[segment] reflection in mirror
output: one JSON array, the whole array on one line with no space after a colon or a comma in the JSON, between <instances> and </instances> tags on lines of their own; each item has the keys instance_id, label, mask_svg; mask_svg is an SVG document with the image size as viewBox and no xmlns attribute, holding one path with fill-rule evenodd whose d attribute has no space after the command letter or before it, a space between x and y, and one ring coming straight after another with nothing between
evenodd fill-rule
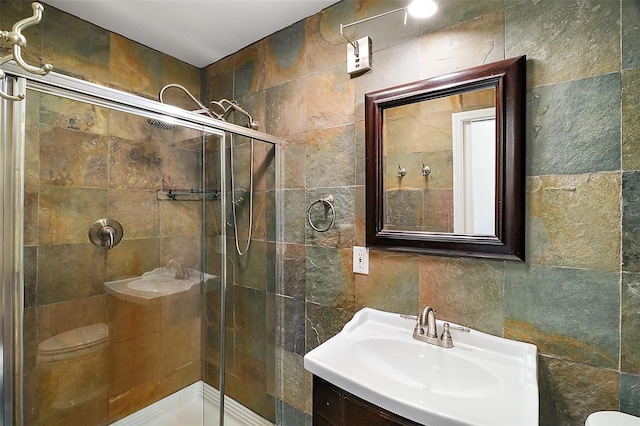
<instances>
[{"instance_id":1,"label":"reflection in mirror","mask_svg":"<svg viewBox=\"0 0 640 426\"><path fill-rule=\"evenodd\" d=\"M384 216L384 229L450 233L495 235L495 88L492 87L384 109L383 117L383 144ZM409 170L406 176L398 177L396 164L406 165ZM429 174L422 173L424 163L429 169Z\"/></svg>"},{"instance_id":2,"label":"reflection in mirror","mask_svg":"<svg viewBox=\"0 0 640 426\"><path fill-rule=\"evenodd\" d=\"M370 247L404 251L414 251L445 255L524 260L524 170L525 148L524 134L526 57L519 57L365 94L366 170L366 244Z\"/></svg>"}]
</instances>

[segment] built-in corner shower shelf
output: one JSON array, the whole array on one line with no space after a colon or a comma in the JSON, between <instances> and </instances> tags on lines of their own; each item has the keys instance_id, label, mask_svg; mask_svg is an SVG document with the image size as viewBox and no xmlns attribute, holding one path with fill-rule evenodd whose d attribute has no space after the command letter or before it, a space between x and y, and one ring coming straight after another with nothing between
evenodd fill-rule
<instances>
[{"instance_id":1,"label":"built-in corner shower shelf","mask_svg":"<svg viewBox=\"0 0 640 426\"><path fill-rule=\"evenodd\" d=\"M162 189L157 191L157 200L161 201L170 200L197 201L197 200L208 199L216 200L220 198L220 191L216 190L204 192L199 189Z\"/></svg>"}]
</instances>

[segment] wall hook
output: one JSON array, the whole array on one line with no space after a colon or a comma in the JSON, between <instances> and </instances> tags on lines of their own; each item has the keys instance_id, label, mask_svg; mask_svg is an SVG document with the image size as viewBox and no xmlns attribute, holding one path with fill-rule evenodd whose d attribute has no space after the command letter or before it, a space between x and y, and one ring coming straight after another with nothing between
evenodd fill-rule
<instances>
[{"instance_id":1,"label":"wall hook","mask_svg":"<svg viewBox=\"0 0 640 426\"><path fill-rule=\"evenodd\" d=\"M400 178L404 177L406 175L407 171L405 168L401 167L399 163L398 164L398 168L397 177Z\"/></svg>"},{"instance_id":2,"label":"wall hook","mask_svg":"<svg viewBox=\"0 0 640 426\"><path fill-rule=\"evenodd\" d=\"M26 39L22 34L23 29L36 25L41 21L44 9L40 3L32 2L33 16L21 20L14 24L11 31L0 31L0 39L9 42L12 46L12 53L0 58L0 66L13 59L18 65L28 72L40 75L46 75L54 68L51 64L46 64L41 67L35 67L28 64L23 60L22 55L21 48L26 47L27 43ZM25 98L25 94L20 94L13 96L5 93L0 90L0 97L10 101L19 101ZM0 68L0 79L4 79L6 73Z\"/></svg>"},{"instance_id":3,"label":"wall hook","mask_svg":"<svg viewBox=\"0 0 640 426\"><path fill-rule=\"evenodd\" d=\"M426 177L427 176L431 173L431 169L430 167L425 165L424 161L423 160L422 163L421 175Z\"/></svg>"}]
</instances>

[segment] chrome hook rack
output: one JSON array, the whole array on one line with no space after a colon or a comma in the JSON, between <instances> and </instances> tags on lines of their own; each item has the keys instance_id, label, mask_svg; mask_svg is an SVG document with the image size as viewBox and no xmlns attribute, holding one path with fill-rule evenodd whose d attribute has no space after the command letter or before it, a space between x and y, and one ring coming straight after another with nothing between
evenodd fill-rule
<instances>
[{"instance_id":1,"label":"chrome hook rack","mask_svg":"<svg viewBox=\"0 0 640 426\"><path fill-rule=\"evenodd\" d=\"M14 24L11 31L4 31L0 30L0 39L9 42L12 46L12 53L0 58L0 66L13 59L18 65L28 72L40 75L47 75L54 67L50 64L46 64L41 67L36 67L28 64L23 60L21 49L27 45L27 40L22 34L22 30L40 23L43 14L44 8L40 3L32 2L33 16L21 20ZM19 101L24 99L25 95L21 93L16 96L13 96L3 92L0 89L0 97L10 101ZM0 79L4 79L6 73L0 68Z\"/></svg>"}]
</instances>

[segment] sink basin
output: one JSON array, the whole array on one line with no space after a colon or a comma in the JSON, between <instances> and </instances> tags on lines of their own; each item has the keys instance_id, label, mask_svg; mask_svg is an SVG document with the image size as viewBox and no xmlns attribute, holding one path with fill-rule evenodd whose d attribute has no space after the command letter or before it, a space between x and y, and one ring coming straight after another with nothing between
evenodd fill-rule
<instances>
[{"instance_id":1,"label":"sink basin","mask_svg":"<svg viewBox=\"0 0 640 426\"><path fill-rule=\"evenodd\" d=\"M500 381L487 367L470 360L457 354L441 350L433 350L425 345L415 345L411 342L398 341L391 344L388 339L380 338L369 338L355 342L352 349L352 354L355 358L360 359L363 366L369 370L371 374L377 374L381 371L388 375L389 379L401 386L406 385L413 387L419 392L424 391L459 398L469 398L482 397L496 394L500 388Z\"/></svg>"},{"instance_id":2,"label":"sink basin","mask_svg":"<svg viewBox=\"0 0 640 426\"><path fill-rule=\"evenodd\" d=\"M148 300L190 290L193 286L202 282L207 279L217 278L216 276L189 269L190 278L186 279L175 279L176 272L165 267L160 267L148 272L145 272L142 276L113 281L105 282L108 291L117 296L132 299L141 299Z\"/></svg>"},{"instance_id":3,"label":"sink basin","mask_svg":"<svg viewBox=\"0 0 640 426\"><path fill-rule=\"evenodd\" d=\"M310 372L359 397L394 413L425 425L449 426L474 425L538 425L537 348L533 345L497 337L474 330L463 332L451 328L454 348L446 349L415 340L412 336L415 321L407 320L396 314L364 308L335 336L308 353L304 359L304 366ZM438 321L438 330L442 331L442 321Z\"/></svg>"}]
</instances>

